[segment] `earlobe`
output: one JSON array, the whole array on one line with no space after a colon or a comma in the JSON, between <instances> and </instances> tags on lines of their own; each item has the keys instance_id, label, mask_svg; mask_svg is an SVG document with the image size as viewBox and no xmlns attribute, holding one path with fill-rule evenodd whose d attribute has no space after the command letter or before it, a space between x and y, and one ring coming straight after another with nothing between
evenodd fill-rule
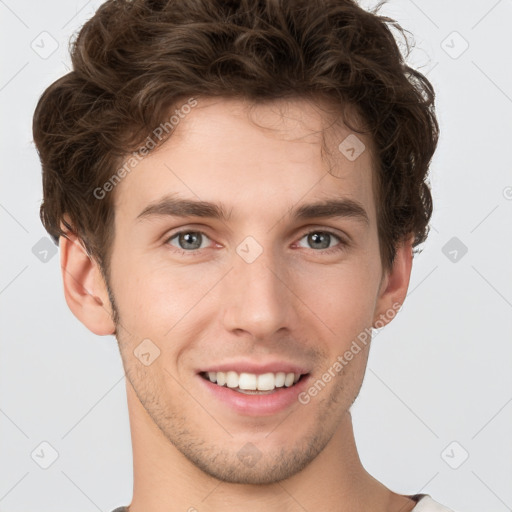
<instances>
[{"instance_id":1,"label":"earlobe","mask_svg":"<svg viewBox=\"0 0 512 512\"><path fill-rule=\"evenodd\" d=\"M115 325L112 319L112 310L107 289L97 262L89 256L81 242L75 234L68 231L66 237L61 236L59 242L60 248L61 268L66 302L73 313L89 330L98 335L107 335L115 333Z\"/></svg>"},{"instance_id":2,"label":"earlobe","mask_svg":"<svg viewBox=\"0 0 512 512\"><path fill-rule=\"evenodd\" d=\"M409 284L413 258L412 249L412 238L398 247L397 246L396 254L392 269L386 274L382 280L376 307L376 314L373 321L373 327L380 328L389 323L395 317L405 300Z\"/></svg>"}]
</instances>

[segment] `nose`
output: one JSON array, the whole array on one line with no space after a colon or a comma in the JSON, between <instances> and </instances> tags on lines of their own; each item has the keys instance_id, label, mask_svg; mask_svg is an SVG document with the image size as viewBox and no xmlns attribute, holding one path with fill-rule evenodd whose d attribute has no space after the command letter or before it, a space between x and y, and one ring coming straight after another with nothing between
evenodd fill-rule
<instances>
[{"instance_id":1,"label":"nose","mask_svg":"<svg viewBox=\"0 0 512 512\"><path fill-rule=\"evenodd\" d=\"M296 321L296 307L294 295L291 291L290 275L285 266L273 257L271 249L265 249L254 261L249 262L235 253L233 259L233 268L226 278L224 285L222 302L224 327L229 331L238 334L247 333L255 339L261 340L268 339L281 330L291 329Z\"/></svg>"}]
</instances>

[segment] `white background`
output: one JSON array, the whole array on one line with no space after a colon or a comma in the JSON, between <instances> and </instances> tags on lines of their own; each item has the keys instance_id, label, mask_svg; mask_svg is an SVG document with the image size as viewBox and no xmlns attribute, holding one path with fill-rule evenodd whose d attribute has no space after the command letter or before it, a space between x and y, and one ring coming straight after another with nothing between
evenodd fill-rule
<instances>
[{"instance_id":1,"label":"white background","mask_svg":"<svg viewBox=\"0 0 512 512\"><path fill-rule=\"evenodd\" d=\"M381 12L392 16L414 35L416 46L409 60L428 76L436 90L441 139L430 173L435 206L431 232L421 254L415 257L408 297L400 314L375 336L363 388L353 408L357 444L366 470L393 490L404 494L427 493L438 501L460 512L504 512L512 509L512 263L512 70L511 1L391 0ZM108 511L131 501L133 473L124 374L115 338L94 336L71 314L64 300L58 253L41 262L32 250L46 235L38 216L42 197L40 165L32 140L31 124L34 107L45 87L68 71L67 47L70 36L93 14L101 1L25 1L4 0L0 2L0 55L1 155L0 218L3 246L0 255L0 310L2 330L0 360L0 512ZM31 457L44 440L58 452L58 459L44 470ZM468 249L453 262L453 236ZM37 54L52 50L52 44L59 46L51 56ZM52 451L43 445L46 458Z\"/></svg>"}]
</instances>

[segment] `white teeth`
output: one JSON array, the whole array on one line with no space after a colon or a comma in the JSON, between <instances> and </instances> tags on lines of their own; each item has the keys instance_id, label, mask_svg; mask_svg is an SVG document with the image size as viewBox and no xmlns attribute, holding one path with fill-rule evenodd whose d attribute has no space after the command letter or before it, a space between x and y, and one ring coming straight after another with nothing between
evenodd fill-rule
<instances>
[{"instance_id":1,"label":"white teeth","mask_svg":"<svg viewBox=\"0 0 512 512\"><path fill-rule=\"evenodd\" d=\"M285 383L284 383L286 387L290 387L293 384L294 380L294 374L292 373L288 373L287 375L286 373Z\"/></svg>"},{"instance_id":2,"label":"white teeth","mask_svg":"<svg viewBox=\"0 0 512 512\"><path fill-rule=\"evenodd\" d=\"M239 377L237 373L233 371L228 371L226 374L226 383L227 387L234 388L238 387L239 381Z\"/></svg>"},{"instance_id":3,"label":"white teeth","mask_svg":"<svg viewBox=\"0 0 512 512\"><path fill-rule=\"evenodd\" d=\"M256 375L254 374L245 373L241 373L238 380L238 386L240 389L249 390L256 390L257 388L257 381L258 379ZM258 387L258 389L262 389L260 388Z\"/></svg>"},{"instance_id":4,"label":"white teeth","mask_svg":"<svg viewBox=\"0 0 512 512\"><path fill-rule=\"evenodd\" d=\"M283 387L285 383L286 374L283 372L279 372L275 374L275 386L278 387Z\"/></svg>"},{"instance_id":5,"label":"white teeth","mask_svg":"<svg viewBox=\"0 0 512 512\"><path fill-rule=\"evenodd\" d=\"M226 372L207 372L207 376L210 381L220 386L226 385L230 388L238 388L239 390L260 391L271 391L276 388L289 387L296 383L299 379L301 374L279 372L275 373L270 372L258 375L244 372L239 374L233 370Z\"/></svg>"},{"instance_id":6,"label":"white teeth","mask_svg":"<svg viewBox=\"0 0 512 512\"><path fill-rule=\"evenodd\" d=\"M262 374L257 377L257 389L262 391L267 390L272 390L276 387L275 383L276 379L273 373L264 373L266 374ZM241 382L239 387L243 388L242 387Z\"/></svg>"}]
</instances>

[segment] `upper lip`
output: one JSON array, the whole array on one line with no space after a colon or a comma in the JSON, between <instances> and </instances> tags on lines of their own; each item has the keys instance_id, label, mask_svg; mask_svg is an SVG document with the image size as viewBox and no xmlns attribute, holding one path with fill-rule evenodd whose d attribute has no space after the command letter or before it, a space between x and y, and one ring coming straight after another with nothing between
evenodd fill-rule
<instances>
[{"instance_id":1,"label":"upper lip","mask_svg":"<svg viewBox=\"0 0 512 512\"><path fill-rule=\"evenodd\" d=\"M281 372L299 374L306 374L310 372L304 366L289 362L276 360L264 362L258 362L246 360L232 360L232 361L209 365L209 366L199 370L198 373L207 372L221 372L234 371L238 373L250 373L254 374L275 373Z\"/></svg>"}]
</instances>

